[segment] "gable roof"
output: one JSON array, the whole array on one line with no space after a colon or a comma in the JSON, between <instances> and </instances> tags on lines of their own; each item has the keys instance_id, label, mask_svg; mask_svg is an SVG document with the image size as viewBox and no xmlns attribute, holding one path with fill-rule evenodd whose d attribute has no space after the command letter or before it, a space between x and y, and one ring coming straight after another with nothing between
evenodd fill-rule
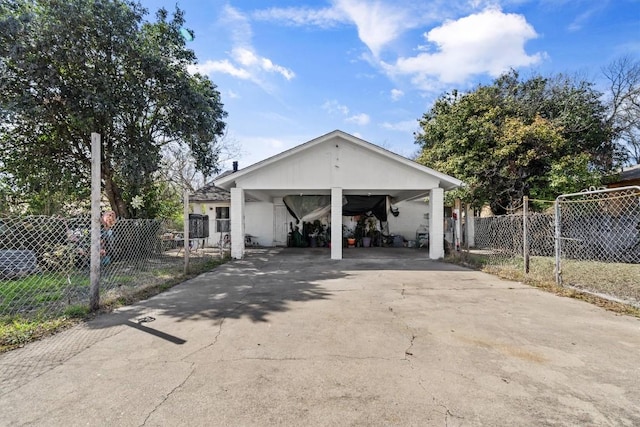
<instances>
[{"instance_id":1,"label":"gable roof","mask_svg":"<svg viewBox=\"0 0 640 427\"><path fill-rule=\"evenodd\" d=\"M199 189L192 194L189 195L189 201L191 202L195 201L220 202L229 202L231 198L229 192L221 188L216 187L214 183L212 182Z\"/></svg>"},{"instance_id":2,"label":"gable roof","mask_svg":"<svg viewBox=\"0 0 640 427\"><path fill-rule=\"evenodd\" d=\"M640 164L636 165L623 168L620 173L613 177L614 180L606 186L610 188L615 188L629 186L635 186L640 185Z\"/></svg>"},{"instance_id":3,"label":"gable roof","mask_svg":"<svg viewBox=\"0 0 640 427\"><path fill-rule=\"evenodd\" d=\"M623 169L622 173L620 175L620 181L624 181L635 180L640 179L640 164L637 165L628 167Z\"/></svg>"},{"instance_id":4,"label":"gable roof","mask_svg":"<svg viewBox=\"0 0 640 427\"><path fill-rule=\"evenodd\" d=\"M336 137L342 138L356 145L368 150L375 152L392 161L400 163L408 167L430 175L440 180L440 186L446 190L454 189L463 185L463 182L455 178L427 167L376 145L339 130L335 130L331 132L294 147L283 152L227 175L218 177L214 181L216 186L228 189L232 187L234 182L239 178L243 176L282 160L293 156Z\"/></svg>"}]
</instances>

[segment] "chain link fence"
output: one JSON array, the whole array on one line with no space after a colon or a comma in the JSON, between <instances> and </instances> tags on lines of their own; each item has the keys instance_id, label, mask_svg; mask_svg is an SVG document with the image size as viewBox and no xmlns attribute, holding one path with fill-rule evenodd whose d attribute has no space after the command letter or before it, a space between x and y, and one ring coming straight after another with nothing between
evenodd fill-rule
<instances>
[{"instance_id":1,"label":"chain link fence","mask_svg":"<svg viewBox=\"0 0 640 427\"><path fill-rule=\"evenodd\" d=\"M605 294L631 302L640 307L640 187L625 187L617 189L598 190L559 196L556 205L556 281L560 284L572 286L592 292Z\"/></svg>"},{"instance_id":2,"label":"chain link fence","mask_svg":"<svg viewBox=\"0 0 640 427\"><path fill-rule=\"evenodd\" d=\"M518 280L529 279L539 282L553 282L635 305L640 307L640 187L627 187L619 189L590 191L558 197L557 201L529 200L525 199L522 206L516 207L513 214L493 217L474 218L474 247L468 254L476 257L487 271Z\"/></svg>"},{"instance_id":3,"label":"chain link fence","mask_svg":"<svg viewBox=\"0 0 640 427\"><path fill-rule=\"evenodd\" d=\"M77 306L89 304L90 272L91 221L89 216L69 218L38 216L0 218L0 316L22 315L26 317L59 315ZM119 219L110 227L102 226L100 248L100 301L115 301L137 290L173 280L182 276L185 270L185 241L182 233L172 231L170 222L164 220L144 219ZM196 270L221 257L221 250L205 248L203 241L187 239L187 250L189 267Z\"/></svg>"}]
</instances>

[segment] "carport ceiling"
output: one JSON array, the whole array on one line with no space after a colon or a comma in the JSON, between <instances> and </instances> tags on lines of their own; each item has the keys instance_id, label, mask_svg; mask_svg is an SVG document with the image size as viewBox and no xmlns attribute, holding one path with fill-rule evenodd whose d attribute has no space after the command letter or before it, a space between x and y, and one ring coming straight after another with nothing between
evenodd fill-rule
<instances>
[{"instance_id":1,"label":"carport ceiling","mask_svg":"<svg viewBox=\"0 0 640 427\"><path fill-rule=\"evenodd\" d=\"M343 189L343 195L360 195L364 196L371 195L387 195L391 197L393 203L409 200L413 200L426 197L429 195L428 191L422 190L410 190L402 189L392 190L384 189L386 190L367 189L363 190L347 189ZM273 198L281 198L288 195L331 195L330 189L323 190L313 189L292 189L282 190L245 190L245 197L267 202L273 202Z\"/></svg>"}]
</instances>

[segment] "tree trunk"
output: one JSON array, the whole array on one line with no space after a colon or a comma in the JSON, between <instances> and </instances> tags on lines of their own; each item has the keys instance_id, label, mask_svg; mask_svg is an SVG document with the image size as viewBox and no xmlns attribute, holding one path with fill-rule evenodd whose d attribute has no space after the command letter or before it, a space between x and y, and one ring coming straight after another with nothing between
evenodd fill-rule
<instances>
[{"instance_id":1,"label":"tree trunk","mask_svg":"<svg viewBox=\"0 0 640 427\"><path fill-rule=\"evenodd\" d=\"M103 165L103 173L104 189L111 208L115 212L117 217L122 218L130 218L130 214L124 201L122 198L121 191L113 180L112 171Z\"/></svg>"}]
</instances>

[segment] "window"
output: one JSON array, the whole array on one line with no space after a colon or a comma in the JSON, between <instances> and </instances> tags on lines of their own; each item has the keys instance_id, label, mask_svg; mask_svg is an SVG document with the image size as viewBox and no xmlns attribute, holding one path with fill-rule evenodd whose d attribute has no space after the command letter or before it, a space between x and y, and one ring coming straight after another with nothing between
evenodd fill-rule
<instances>
[{"instance_id":1,"label":"window","mask_svg":"<svg viewBox=\"0 0 640 427\"><path fill-rule=\"evenodd\" d=\"M216 231L220 233L225 233L230 231L229 207L216 207Z\"/></svg>"}]
</instances>

